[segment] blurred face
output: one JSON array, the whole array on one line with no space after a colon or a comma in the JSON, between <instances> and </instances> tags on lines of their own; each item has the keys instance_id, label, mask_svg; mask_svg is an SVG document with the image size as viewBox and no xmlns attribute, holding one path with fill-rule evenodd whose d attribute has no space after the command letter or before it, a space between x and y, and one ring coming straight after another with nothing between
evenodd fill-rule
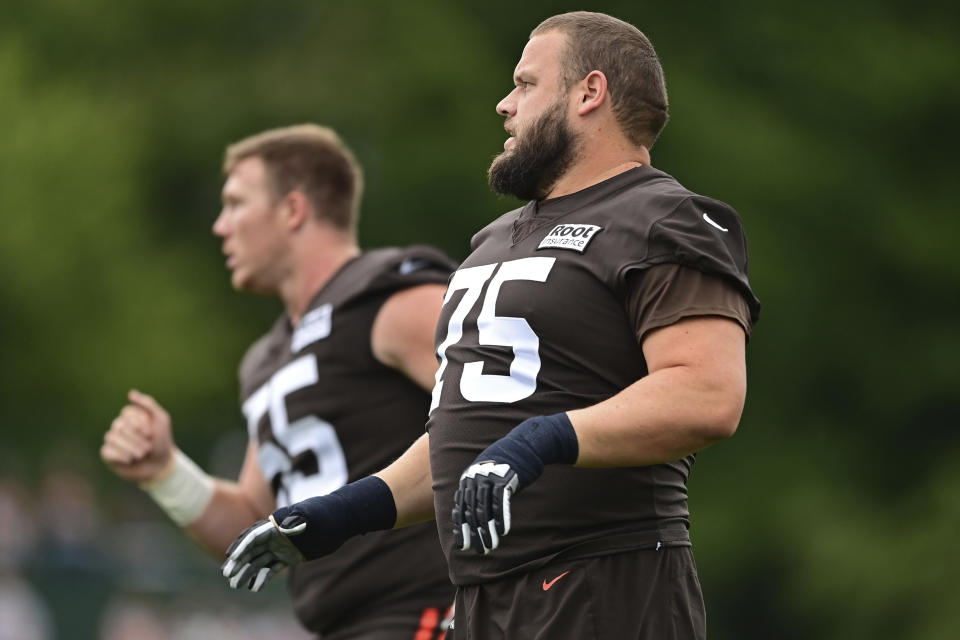
<instances>
[{"instance_id":1,"label":"blurred face","mask_svg":"<svg viewBox=\"0 0 960 640\"><path fill-rule=\"evenodd\" d=\"M497 112L506 117L504 127L511 136L504 142L504 152L495 158L488 173L491 188L498 193L525 199L544 198L576 159L578 147L576 134L571 131L568 118L569 98L563 82L561 66L565 36L558 32L549 32L535 36L529 40L514 73L515 88L497 105Z\"/></svg>"},{"instance_id":2,"label":"blurred face","mask_svg":"<svg viewBox=\"0 0 960 640\"><path fill-rule=\"evenodd\" d=\"M287 255L286 235L281 216L282 200L277 200L272 190L264 163L259 157L250 157L239 162L229 174L222 189L222 209L213 226L213 233L222 239L222 249L227 258L226 265L231 271L231 283L235 289L272 295L277 293L280 281L284 274Z\"/></svg>"}]
</instances>

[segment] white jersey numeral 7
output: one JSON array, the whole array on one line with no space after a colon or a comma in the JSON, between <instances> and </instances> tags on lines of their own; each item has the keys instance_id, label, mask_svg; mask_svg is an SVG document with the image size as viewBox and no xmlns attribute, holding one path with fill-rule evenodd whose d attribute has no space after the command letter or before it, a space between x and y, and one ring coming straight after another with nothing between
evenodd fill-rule
<instances>
[{"instance_id":1,"label":"white jersey numeral 7","mask_svg":"<svg viewBox=\"0 0 960 640\"><path fill-rule=\"evenodd\" d=\"M486 401L512 403L530 396L536 391L536 380L541 364L539 353L539 339L526 320L522 318L496 315L496 305L502 285L506 282L520 280L545 282L556 259L552 257L529 257L499 264L484 265L458 270L451 279L444 300L445 306L457 291L466 290L450 317L446 338L439 344L437 351L440 361L432 396L431 413L439 404L448 362L446 350L463 339L463 323L467 315L477 302L485 284L490 280L477 321L478 339L479 345L511 346L514 355L508 375L483 374L483 360L464 363L460 384L460 392L465 399L472 402Z\"/></svg>"}]
</instances>

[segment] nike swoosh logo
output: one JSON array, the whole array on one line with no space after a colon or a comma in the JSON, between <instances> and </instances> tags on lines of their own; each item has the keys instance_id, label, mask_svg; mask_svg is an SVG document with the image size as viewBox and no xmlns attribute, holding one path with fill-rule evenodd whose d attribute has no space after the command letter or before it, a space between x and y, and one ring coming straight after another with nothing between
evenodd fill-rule
<instances>
[{"instance_id":1,"label":"nike swoosh logo","mask_svg":"<svg viewBox=\"0 0 960 640\"><path fill-rule=\"evenodd\" d=\"M429 264L427 260L416 258L405 258L400 264L398 268L400 275L407 275L423 268Z\"/></svg>"},{"instance_id":2,"label":"nike swoosh logo","mask_svg":"<svg viewBox=\"0 0 960 640\"><path fill-rule=\"evenodd\" d=\"M570 571L566 571L548 582L545 578L542 584L543 591L547 591L559 580L565 576L570 573Z\"/></svg>"},{"instance_id":3,"label":"nike swoosh logo","mask_svg":"<svg viewBox=\"0 0 960 640\"><path fill-rule=\"evenodd\" d=\"M725 228L713 220L705 213L703 213L702 216L707 223L723 232L728 232L729 230Z\"/></svg>"}]
</instances>

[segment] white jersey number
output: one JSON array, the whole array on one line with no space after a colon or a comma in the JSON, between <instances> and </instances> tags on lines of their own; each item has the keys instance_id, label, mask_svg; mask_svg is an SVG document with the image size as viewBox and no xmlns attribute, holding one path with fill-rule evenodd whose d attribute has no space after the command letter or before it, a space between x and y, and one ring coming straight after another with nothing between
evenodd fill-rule
<instances>
[{"instance_id":1,"label":"white jersey number","mask_svg":"<svg viewBox=\"0 0 960 640\"><path fill-rule=\"evenodd\" d=\"M446 337L436 349L440 360L432 397L431 412L438 406L448 362L446 352L449 347L462 339L464 319L477 302L484 285L490 280L477 321L479 345L511 346L514 355L508 375L483 374L483 360L464 363L460 384L461 395L467 400L473 402L483 401L512 403L530 396L536 391L536 380L541 364L539 353L539 339L524 318L496 316L496 305L501 287L505 282L519 280L545 282L556 259L551 257L530 257L502 263L497 271L497 264L470 267L459 270L452 277L445 296L444 304L448 303L456 291L466 290L450 318Z\"/></svg>"},{"instance_id":2,"label":"white jersey number","mask_svg":"<svg viewBox=\"0 0 960 640\"><path fill-rule=\"evenodd\" d=\"M259 443L258 460L264 477L269 481L280 473L280 487L276 495L277 506L285 506L316 495L325 495L344 485L348 477L345 455L332 425L313 415L303 417L290 423L286 409L286 398L290 393L317 383L319 379L315 354L307 354L281 368L261 387L244 402L242 409L247 421L251 441L258 441L257 424L268 413L274 437L283 448L269 441ZM311 451L316 459L318 472L309 475L293 468L293 459Z\"/></svg>"}]
</instances>

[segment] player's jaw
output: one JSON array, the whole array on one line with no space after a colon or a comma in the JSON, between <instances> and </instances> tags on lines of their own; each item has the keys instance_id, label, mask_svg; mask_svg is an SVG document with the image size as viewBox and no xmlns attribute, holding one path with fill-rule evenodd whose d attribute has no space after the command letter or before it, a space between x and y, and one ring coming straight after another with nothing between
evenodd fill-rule
<instances>
[{"instance_id":1,"label":"player's jaw","mask_svg":"<svg viewBox=\"0 0 960 640\"><path fill-rule=\"evenodd\" d=\"M235 225L231 233L223 238L222 251L225 256L225 265L230 272L231 285L235 290L272 295L278 290L280 277L284 270L286 246L283 239L268 219L244 220Z\"/></svg>"},{"instance_id":2,"label":"player's jaw","mask_svg":"<svg viewBox=\"0 0 960 640\"><path fill-rule=\"evenodd\" d=\"M230 278L232 286L235 290L266 295L276 295L279 290L279 284L277 274L278 269L274 268L274 265L264 265L259 268L255 264L247 263L237 258L232 265Z\"/></svg>"},{"instance_id":3,"label":"player's jaw","mask_svg":"<svg viewBox=\"0 0 960 640\"><path fill-rule=\"evenodd\" d=\"M567 117L567 104L565 99L560 98L522 131L509 119L505 124L505 128L511 135L504 144L505 150L494 159L488 171L488 179L491 188L497 193L527 200L544 198L577 158L578 136L570 129Z\"/></svg>"},{"instance_id":4,"label":"player's jaw","mask_svg":"<svg viewBox=\"0 0 960 640\"><path fill-rule=\"evenodd\" d=\"M248 279L243 268L243 264L238 255L225 248L224 253L226 256L226 267L229 271L231 284L235 290L244 290Z\"/></svg>"}]
</instances>

